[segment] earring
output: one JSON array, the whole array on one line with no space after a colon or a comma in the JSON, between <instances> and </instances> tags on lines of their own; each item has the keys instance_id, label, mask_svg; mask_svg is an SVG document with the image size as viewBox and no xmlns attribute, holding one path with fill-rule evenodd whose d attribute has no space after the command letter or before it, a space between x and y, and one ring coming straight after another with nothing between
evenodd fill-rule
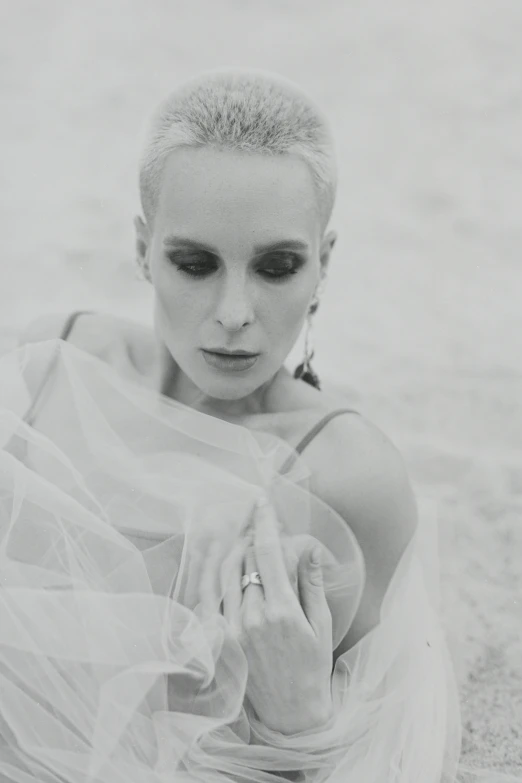
<instances>
[{"instance_id":1,"label":"earring","mask_svg":"<svg viewBox=\"0 0 522 783\"><path fill-rule=\"evenodd\" d=\"M145 262L141 262L137 261L136 264L135 279L142 281L146 281L150 282L151 280L149 268Z\"/></svg>"},{"instance_id":2,"label":"earring","mask_svg":"<svg viewBox=\"0 0 522 783\"><path fill-rule=\"evenodd\" d=\"M314 356L314 351L312 343L313 317L319 306L319 297L315 295L308 312L307 316L305 332L305 340L304 357L302 363L298 365L294 372L294 378L303 380L316 388L320 390L320 381L317 375L311 366L311 362Z\"/></svg>"}]
</instances>

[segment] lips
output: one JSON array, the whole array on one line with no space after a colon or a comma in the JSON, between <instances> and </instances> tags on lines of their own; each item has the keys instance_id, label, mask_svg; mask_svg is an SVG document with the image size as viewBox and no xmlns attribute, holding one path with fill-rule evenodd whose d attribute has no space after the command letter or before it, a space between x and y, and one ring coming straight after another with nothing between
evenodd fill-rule
<instances>
[{"instance_id":1,"label":"lips","mask_svg":"<svg viewBox=\"0 0 522 783\"><path fill-rule=\"evenodd\" d=\"M259 355L258 353L253 352L249 352L241 350L233 351L220 350L206 349L202 349L206 351L204 352L215 354L219 356L232 356L232 357L236 356L251 357Z\"/></svg>"},{"instance_id":2,"label":"lips","mask_svg":"<svg viewBox=\"0 0 522 783\"><path fill-rule=\"evenodd\" d=\"M228 371L237 372L248 370L256 364L259 354L225 354L203 350L202 353L207 364L217 370L228 372Z\"/></svg>"}]
</instances>

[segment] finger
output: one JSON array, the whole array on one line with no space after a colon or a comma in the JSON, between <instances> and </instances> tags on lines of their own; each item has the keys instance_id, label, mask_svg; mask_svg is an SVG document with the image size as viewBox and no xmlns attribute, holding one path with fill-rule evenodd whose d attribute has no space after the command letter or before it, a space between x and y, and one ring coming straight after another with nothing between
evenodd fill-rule
<instances>
[{"instance_id":1,"label":"finger","mask_svg":"<svg viewBox=\"0 0 522 783\"><path fill-rule=\"evenodd\" d=\"M322 565L322 550L320 544L315 544L303 553L299 565L299 591L301 607L317 637L327 634L331 636L332 619L324 588Z\"/></svg>"},{"instance_id":2,"label":"finger","mask_svg":"<svg viewBox=\"0 0 522 783\"><path fill-rule=\"evenodd\" d=\"M294 534L290 536L282 536L281 540L288 577L295 595L299 600L298 573L299 563L303 554L313 546L318 540L309 534Z\"/></svg>"},{"instance_id":3,"label":"finger","mask_svg":"<svg viewBox=\"0 0 522 783\"><path fill-rule=\"evenodd\" d=\"M223 565L224 577L226 581L223 585L223 614L232 631L235 635L239 634L241 626L240 612L243 597L241 586L241 580L243 573L243 564L246 546L244 541L240 540L234 547L230 556Z\"/></svg>"},{"instance_id":4,"label":"finger","mask_svg":"<svg viewBox=\"0 0 522 783\"><path fill-rule=\"evenodd\" d=\"M270 604L279 603L286 598L294 595L287 572L284 554L279 531L278 521L273 507L266 497L256 504L254 515L254 529L255 555L259 572L263 583L266 602Z\"/></svg>"},{"instance_id":5,"label":"finger","mask_svg":"<svg viewBox=\"0 0 522 783\"><path fill-rule=\"evenodd\" d=\"M197 549L192 549L188 555L185 568L186 568L187 580L184 592L183 602L189 609L194 609L200 599L200 587L201 575L204 561L202 553Z\"/></svg>"},{"instance_id":6,"label":"finger","mask_svg":"<svg viewBox=\"0 0 522 783\"><path fill-rule=\"evenodd\" d=\"M200 577L200 597L201 607L204 614L209 614L218 612L221 601L219 573L223 556L220 545L216 540L210 543L207 551L207 555L202 565Z\"/></svg>"},{"instance_id":7,"label":"finger","mask_svg":"<svg viewBox=\"0 0 522 783\"><path fill-rule=\"evenodd\" d=\"M294 535L293 537L283 537L281 541L287 574L293 591L297 598L299 598L298 583L298 568L300 552Z\"/></svg>"},{"instance_id":8,"label":"finger","mask_svg":"<svg viewBox=\"0 0 522 783\"><path fill-rule=\"evenodd\" d=\"M253 609L260 609L264 603L264 585L250 584L242 591L242 609L247 611ZM259 571L258 565L256 559L256 555L252 540L250 539L246 548L244 564L244 574L251 574Z\"/></svg>"}]
</instances>

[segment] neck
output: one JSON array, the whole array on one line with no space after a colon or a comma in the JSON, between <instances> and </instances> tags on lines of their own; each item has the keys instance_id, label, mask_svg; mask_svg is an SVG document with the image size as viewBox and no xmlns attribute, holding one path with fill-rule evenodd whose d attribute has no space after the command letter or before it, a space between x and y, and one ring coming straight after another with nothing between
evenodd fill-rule
<instances>
[{"instance_id":1,"label":"neck","mask_svg":"<svg viewBox=\"0 0 522 783\"><path fill-rule=\"evenodd\" d=\"M276 381L280 380L284 375L288 375L288 370L283 366L271 379L248 395L239 399L222 399L213 397L201 391L179 367L165 345L161 343L158 368L154 382L154 388L162 394L195 410L229 421L236 422L249 416L265 413L269 411L268 396Z\"/></svg>"}]
</instances>

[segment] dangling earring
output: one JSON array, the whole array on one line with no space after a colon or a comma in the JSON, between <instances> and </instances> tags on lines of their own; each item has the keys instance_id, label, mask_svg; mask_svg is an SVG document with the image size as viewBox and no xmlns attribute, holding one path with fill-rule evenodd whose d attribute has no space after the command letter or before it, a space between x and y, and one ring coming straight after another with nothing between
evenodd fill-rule
<instances>
[{"instance_id":1,"label":"dangling earring","mask_svg":"<svg viewBox=\"0 0 522 783\"><path fill-rule=\"evenodd\" d=\"M135 273L135 279L142 281L146 281L151 282L150 271L148 265L144 262L139 262L138 260Z\"/></svg>"},{"instance_id":2,"label":"dangling earring","mask_svg":"<svg viewBox=\"0 0 522 783\"><path fill-rule=\"evenodd\" d=\"M312 342L313 316L319 305L319 299L316 293L310 306L307 317L305 332L305 342L304 357L302 363L298 365L294 372L294 378L303 380L316 388L320 390L320 382L318 377L311 366L311 362L314 356L314 351Z\"/></svg>"}]
</instances>

